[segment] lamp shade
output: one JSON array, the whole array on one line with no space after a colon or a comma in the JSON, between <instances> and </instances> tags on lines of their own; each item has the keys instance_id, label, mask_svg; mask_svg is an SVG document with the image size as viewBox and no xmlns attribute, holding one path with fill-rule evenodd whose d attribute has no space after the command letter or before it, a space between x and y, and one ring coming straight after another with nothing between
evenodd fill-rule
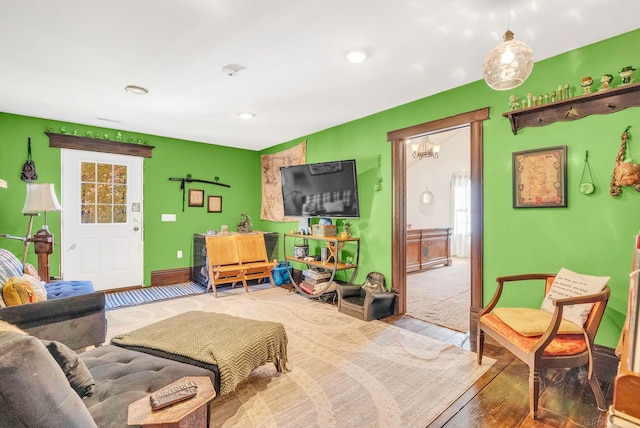
<instances>
[{"instance_id":1,"label":"lamp shade","mask_svg":"<svg viewBox=\"0 0 640 428\"><path fill-rule=\"evenodd\" d=\"M507 90L515 88L519 86L528 78L532 71L534 64L533 52L529 46L524 42L513 40L514 33L508 30L504 36L504 42L492 49L486 58L483 67L483 76L486 83L494 90Z\"/></svg>"},{"instance_id":2,"label":"lamp shade","mask_svg":"<svg viewBox=\"0 0 640 428\"><path fill-rule=\"evenodd\" d=\"M22 212L25 213L32 213L52 211L61 211L62 209L55 194L54 185L50 183L32 183L27 185L25 203Z\"/></svg>"}]
</instances>

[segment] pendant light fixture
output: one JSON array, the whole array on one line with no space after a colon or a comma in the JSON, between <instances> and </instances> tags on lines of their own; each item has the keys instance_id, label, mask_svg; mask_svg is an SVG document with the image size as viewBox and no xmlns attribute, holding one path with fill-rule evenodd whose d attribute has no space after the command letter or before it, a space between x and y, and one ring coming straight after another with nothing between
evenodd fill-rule
<instances>
[{"instance_id":1,"label":"pendant light fixture","mask_svg":"<svg viewBox=\"0 0 640 428\"><path fill-rule=\"evenodd\" d=\"M424 136L419 143L414 142L410 142L411 151L414 158L418 158L420 160L427 157L432 157L435 159L439 158L440 145L431 143L428 136Z\"/></svg>"},{"instance_id":2,"label":"pendant light fixture","mask_svg":"<svg viewBox=\"0 0 640 428\"><path fill-rule=\"evenodd\" d=\"M530 76L534 63L533 53L530 47L524 42L514 40L514 33L508 29L504 35L504 41L490 51L484 62L483 69L483 77L488 86L495 90L509 90L519 86ZM508 11L507 22L507 26L509 29L509 7L507 7Z\"/></svg>"}]
</instances>

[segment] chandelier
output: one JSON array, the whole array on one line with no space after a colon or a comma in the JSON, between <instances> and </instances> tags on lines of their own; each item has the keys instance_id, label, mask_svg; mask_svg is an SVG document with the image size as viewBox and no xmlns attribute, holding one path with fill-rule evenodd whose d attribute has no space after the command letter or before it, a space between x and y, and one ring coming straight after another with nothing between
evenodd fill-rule
<instances>
[{"instance_id":1,"label":"chandelier","mask_svg":"<svg viewBox=\"0 0 640 428\"><path fill-rule=\"evenodd\" d=\"M426 157L432 157L435 159L439 158L440 145L431 143L428 136L423 136L420 143L412 142L411 145L412 156L420 160Z\"/></svg>"}]
</instances>

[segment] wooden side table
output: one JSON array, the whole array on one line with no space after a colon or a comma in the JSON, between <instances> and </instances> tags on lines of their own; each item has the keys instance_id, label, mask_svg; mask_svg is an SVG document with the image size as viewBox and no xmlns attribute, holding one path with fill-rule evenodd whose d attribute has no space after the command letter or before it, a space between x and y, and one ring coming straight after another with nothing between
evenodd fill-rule
<instances>
[{"instance_id":1,"label":"wooden side table","mask_svg":"<svg viewBox=\"0 0 640 428\"><path fill-rule=\"evenodd\" d=\"M151 410L149 395L129 405L127 423L130 425L141 425L145 427L160 428L206 428L208 425L208 404L216 395L210 378L205 376L197 377L185 377L171 384L166 386L166 388L174 387L180 384L192 381L196 383L198 390L197 395L192 398L156 411Z\"/></svg>"}]
</instances>

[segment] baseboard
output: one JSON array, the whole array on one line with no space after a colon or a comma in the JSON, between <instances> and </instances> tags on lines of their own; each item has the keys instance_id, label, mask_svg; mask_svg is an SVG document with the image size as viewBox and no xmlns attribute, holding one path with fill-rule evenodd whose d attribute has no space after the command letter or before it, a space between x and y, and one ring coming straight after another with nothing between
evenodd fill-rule
<instances>
[{"instance_id":1,"label":"baseboard","mask_svg":"<svg viewBox=\"0 0 640 428\"><path fill-rule=\"evenodd\" d=\"M151 286L160 286L176 284L187 282L191 281L192 267L188 267L186 268L181 268L153 271L151 273Z\"/></svg>"}]
</instances>

